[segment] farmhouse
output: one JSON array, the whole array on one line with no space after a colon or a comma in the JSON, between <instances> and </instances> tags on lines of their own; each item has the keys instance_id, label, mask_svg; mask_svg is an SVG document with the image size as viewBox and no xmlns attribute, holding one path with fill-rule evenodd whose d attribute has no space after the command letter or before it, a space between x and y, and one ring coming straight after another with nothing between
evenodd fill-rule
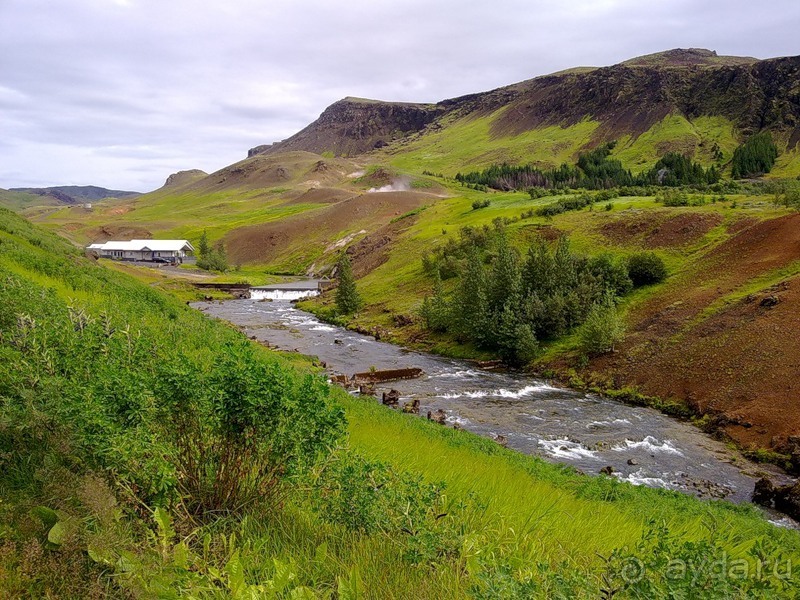
<instances>
[{"instance_id":1,"label":"farmhouse","mask_svg":"<svg viewBox=\"0 0 800 600\"><path fill-rule=\"evenodd\" d=\"M171 262L183 262L188 256L192 256L194 249L190 242L186 240L152 240L109 241L104 243L94 243L86 247L87 251L97 254L99 257L125 261L148 261L163 262L167 260Z\"/></svg>"}]
</instances>

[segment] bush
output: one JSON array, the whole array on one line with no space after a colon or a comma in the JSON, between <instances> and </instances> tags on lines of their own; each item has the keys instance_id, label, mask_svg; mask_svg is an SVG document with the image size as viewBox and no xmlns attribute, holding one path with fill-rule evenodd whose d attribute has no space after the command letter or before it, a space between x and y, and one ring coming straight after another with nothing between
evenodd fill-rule
<instances>
[{"instance_id":1,"label":"bush","mask_svg":"<svg viewBox=\"0 0 800 600\"><path fill-rule=\"evenodd\" d=\"M351 451L340 451L321 473L314 486L312 502L320 516L330 522L343 526L352 531L367 533L378 533L388 536L403 535L403 558L411 564L431 563L457 555L462 545L462 534L458 525L459 510L464 507L449 503L443 493L444 485L424 482L422 477L396 471L389 464L368 460Z\"/></svg>"},{"instance_id":2,"label":"bush","mask_svg":"<svg viewBox=\"0 0 800 600\"><path fill-rule=\"evenodd\" d=\"M653 252L643 252L632 255L628 260L628 274L635 287L652 284L659 283L665 280L668 274L664 262L658 255Z\"/></svg>"},{"instance_id":3,"label":"bush","mask_svg":"<svg viewBox=\"0 0 800 600\"><path fill-rule=\"evenodd\" d=\"M683 207L689 205L689 199L686 193L677 189L666 189L659 192L656 196L654 201L661 203L665 206L670 207Z\"/></svg>"},{"instance_id":4,"label":"bush","mask_svg":"<svg viewBox=\"0 0 800 600\"><path fill-rule=\"evenodd\" d=\"M488 207L490 206L491 202L488 198L483 200L477 200L473 201L472 205L472 209L475 210Z\"/></svg>"}]
</instances>

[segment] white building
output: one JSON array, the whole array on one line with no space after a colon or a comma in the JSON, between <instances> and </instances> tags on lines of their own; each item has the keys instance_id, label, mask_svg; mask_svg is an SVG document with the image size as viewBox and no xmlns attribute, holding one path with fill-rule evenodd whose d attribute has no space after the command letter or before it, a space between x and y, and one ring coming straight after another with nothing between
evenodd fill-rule
<instances>
[{"instance_id":1,"label":"white building","mask_svg":"<svg viewBox=\"0 0 800 600\"><path fill-rule=\"evenodd\" d=\"M102 258L127 261L152 261L156 259L165 259L175 262L181 262L195 250L188 240L131 240L129 241L110 241L103 243L90 244L86 249L96 254Z\"/></svg>"}]
</instances>

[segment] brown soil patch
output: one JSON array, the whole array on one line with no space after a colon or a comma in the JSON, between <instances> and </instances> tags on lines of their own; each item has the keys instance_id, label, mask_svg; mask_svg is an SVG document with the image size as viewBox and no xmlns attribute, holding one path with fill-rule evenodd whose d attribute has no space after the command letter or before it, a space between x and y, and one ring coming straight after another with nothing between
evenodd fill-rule
<instances>
[{"instance_id":1,"label":"brown soil patch","mask_svg":"<svg viewBox=\"0 0 800 600\"><path fill-rule=\"evenodd\" d=\"M100 243L112 240L147 239L152 238L152 233L148 230L144 228L131 225L114 225L108 224L87 230L86 235L95 243Z\"/></svg>"},{"instance_id":2,"label":"brown soil patch","mask_svg":"<svg viewBox=\"0 0 800 600\"><path fill-rule=\"evenodd\" d=\"M521 232L524 240L529 243L532 243L540 239L542 239L548 242L553 242L559 239L565 235L563 231L551 225L532 224L521 229Z\"/></svg>"},{"instance_id":3,"label":"brown soil patch","mask_svg":"<svg viewBox=\"0 0 800 600\"><path fill-rule=\"evenodd\" d=\"M326 246L340 238L343 231L358 231L362 229L373 232L391 219L426 204L436 201L436 196L419 192L389 192L358 195L331 205L275 222L245 227L230 232L226 237L226 247L233 264L258 263L267 263L304 245L315 244Z\"/></svg>"},{"instance_id":4,"label":"brown soil patch","mask_svg":"<svg viewBox=\"0 0 800 600\"><path fill-rule=\"evenodd\" d=\"M327 204L339 202L346 199L354 196L353 192L345 190L333 188L312 188L299 196L285 203L286 205L303 204Z\"/></svg>"},{"instance_id":5,"label":"brown soil patch","mask_svg":"<svg viewBox=\"0 0 800 600\"><path fill-rule=\"evenodd\" d=\"M347 252L350 257L355 277L360 278L366 275L386 262L389 258L391 248L393 243L400 233L406 230L417 221L419 215L414 215L392 223L387 224L350 247Z\"/></svg>"},{"instance_id":6,"label":"brown soil patch","mask_svg":"<svg viewBox=\"0 0 800 600\"><path fill-rule=\"evenodd\" d=\"M731 223L727 228L727 233L732 235L736 234L753 225L759 222L757 219L750 217L743 217Z\"/></svg>"},{"instance_id":7,"label":"brown soil patch","mask_svg":"<svg viewBox=\"0 0 800 600\"><path fill-rule=\"evenodd\" d=\"M800 276L722 308L706 319L701 319L702 311L756 277L800 260L800 213L752 224L715 248L697 262L692 271L673 277L663 292L631 313L629 333L620 353L596 359L592 367L610 375L618 385L636 385L643 393L666 399L682 399L699 412L723 415L724 430L742 444L775 445L788 435L800 434L800 318Z\"/></svg>"},{"instance_id":8,"label":"brown soil patch","mask_svg":"<svg viewBox=\"0 0 800 600\"><path fill-rule=\"evenodd\" d=\"M657 248L680 247L693 243L699 240L712 229L722 222L723 217L716 213L702 213L686 212L671 216L666 215L662 212L647 211L646 213L632 216L623 214L613 220L602 225L599 229L602 234L609 239L619 244L632 245L640 245L647 248Z\"/></svg>"}]
</instances>

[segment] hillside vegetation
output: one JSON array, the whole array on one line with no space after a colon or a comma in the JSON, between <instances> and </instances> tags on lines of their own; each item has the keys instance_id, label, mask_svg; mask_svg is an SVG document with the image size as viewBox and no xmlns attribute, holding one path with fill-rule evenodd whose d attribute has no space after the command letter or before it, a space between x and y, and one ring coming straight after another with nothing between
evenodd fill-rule
<instances>
[{"instance_id":1,"label":"hillside vegetation","mask_svg":"<svg viewBox=\"0 0 800 600\"><path fill-rule=\"evenodd\" d=\"M303 358L271 352L246 340L242 334L125 275L94 264L63 241L0 208L0 466L0 596L13 597L457 598L574 597L659 597L700 586L709 597L786 597L797 594L797 580L784 577L786 560L800 560L800 538L795 531L774 529L753 507L701 502L673 492L633 487L610 478L592 478L499 448L494 442L403 415L329 387ZM692 567L673 576L663 570L674 559ZM738 566L737 575L718 576L719 562Z\"/></svg>"}]
</instances>

